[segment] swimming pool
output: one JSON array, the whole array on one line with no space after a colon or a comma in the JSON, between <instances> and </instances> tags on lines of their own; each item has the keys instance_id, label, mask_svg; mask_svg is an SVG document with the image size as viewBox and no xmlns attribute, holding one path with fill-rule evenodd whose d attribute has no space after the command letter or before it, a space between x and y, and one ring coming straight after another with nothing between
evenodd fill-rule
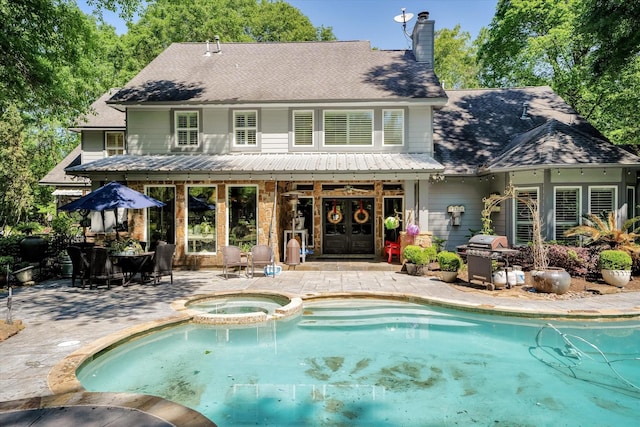
<instances>
[{"instance_id":1,"label":"swimming pool","mask_svg":"<svg viewBox=\"0 0 640 427\"><path fill-rule=\"evenodd\" d=\"M640 401L640 322L551 322L482 315L417 304L387 300L347 299L305 302L302 316L243 327L183 324L138 338L97 356L77 370L78 379L87 390L153 394L189 406L220 425L373 425L379 426L470 425L636 425Z\"/></svg>"}]
</instances>

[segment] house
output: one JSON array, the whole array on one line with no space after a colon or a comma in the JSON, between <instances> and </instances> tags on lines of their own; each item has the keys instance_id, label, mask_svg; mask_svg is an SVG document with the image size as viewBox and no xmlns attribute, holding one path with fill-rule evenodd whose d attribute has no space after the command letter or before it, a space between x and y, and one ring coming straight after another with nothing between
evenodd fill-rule
<instances>
[{"instance_id":1,"label":"house","mask_svg":"<svg viewBox=\"0 0 640 427\"><path fill-rule=\"evenodd\" d=\"M421 12L412 33L412 50L373 50L367 41L264 43L173 43L126 85L102 102L126 117L123 152L109 150L111 128L82 127L82 164L66 167L67 174L89 178L95 188L114 179L166 203L165 207L128 212L130 233L144 241L164 240L176 243L177 263L186 266L220 266L222 245L272 244L281 262L288 239L296 235L319 257L371 256L381 253L385 239L397 237L383 226L385 217L399 215L403 230L409 223L418 223L423 233L445 239L448 250L467 241L470 233L481 228L482 199L513 184L519 193L539 200L547 238L561 237L561 231L579 222L581 213L616 210L622 219L634 214L640 158L608 142L548 87L444 91L433 71L434 22ZM505 203L493 218L494 229L515 244L527 241L532 220L514 203Z\"/></svg>"}]
</instances>

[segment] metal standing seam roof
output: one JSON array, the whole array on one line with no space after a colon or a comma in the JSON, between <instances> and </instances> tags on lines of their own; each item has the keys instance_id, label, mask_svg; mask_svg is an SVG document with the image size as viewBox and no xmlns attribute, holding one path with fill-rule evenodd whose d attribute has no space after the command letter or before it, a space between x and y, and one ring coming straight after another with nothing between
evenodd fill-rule
<instances>
[{"instance_id":1,"label":"metal standing seam roof","mask_svg":"<svg viewBox=\"0 0 640 427\"><path fill-rule=\"evenodd\" d=\"M287 172L307 175L311 172L324 173L343 173L347 172L360 173L383 172L422 172L426 173L441 172L444 168L427 153L242 153L240 154L212 155L199 154L195 155L151 155L147 156L129 155L112 156L89 163L68 168L67 172L77 175L104 172L153 173L157 172L188 173L226 174L269 173Z\"/></svg>"}]
</instances>

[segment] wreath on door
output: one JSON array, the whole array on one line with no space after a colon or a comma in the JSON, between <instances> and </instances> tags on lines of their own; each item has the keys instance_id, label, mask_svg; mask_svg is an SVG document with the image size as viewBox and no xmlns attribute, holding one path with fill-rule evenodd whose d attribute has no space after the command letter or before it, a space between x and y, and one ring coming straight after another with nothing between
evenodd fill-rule
<instances>
[{"instance_id":1,"label":"wreath on door","mask_svg":"<svg viewBox=\"0 0 640 427\"><path fill-rule=\"evenodd\" d=\"M367 223L369 219L369 215L368 211L363 208L363 204L361 199L359 208L354 214L354 219L356 223L361 224Z\"/></svg>"},{"instance_id":2,"label":"wreath on door","mask_svg":"<svg viewBox=\"0 0 640 427\"><path fill-rule=\"evenodd\" d=\"M332 209L328 211L327 216L327 220L332 224L337 224L341 222L343 218L343 214L342 213L337 207L337 203L334 199Z\"/></svg>"}]
</instances>

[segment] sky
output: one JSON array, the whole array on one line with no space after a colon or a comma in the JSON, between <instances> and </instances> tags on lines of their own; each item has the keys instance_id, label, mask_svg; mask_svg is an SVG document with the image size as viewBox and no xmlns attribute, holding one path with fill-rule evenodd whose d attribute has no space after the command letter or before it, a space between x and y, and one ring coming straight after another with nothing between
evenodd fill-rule
<instances>
[{"instance_id":1,"label":"sky","mask_svg":"<svg viewBox=\"0 0 640 427\"><path fill-rule=\"evenodd\" d=\"M402 30L402 24L395 22L393 18L402 13L402 8L405 8L405 13L413 13L415 17L407 23L407 32L411 32L419 12L428 11L431 19L435 21L436 30L443 28L454 28L456 24L460 24L462 30L470 33L474 40L480 29L489 25L494 14L498 0L287 0L288 3L297 8L310 19L314 26L332 27L334 33L338 40L369 40L373 48L386 49L405 49L411 47ZM105 13L105 19L121 34L127 31L126 25L112 13ZM87 7L84 0L78 0L79 7L87 13L91 13L91 7Z\"/></svg>"}]
</instances>

